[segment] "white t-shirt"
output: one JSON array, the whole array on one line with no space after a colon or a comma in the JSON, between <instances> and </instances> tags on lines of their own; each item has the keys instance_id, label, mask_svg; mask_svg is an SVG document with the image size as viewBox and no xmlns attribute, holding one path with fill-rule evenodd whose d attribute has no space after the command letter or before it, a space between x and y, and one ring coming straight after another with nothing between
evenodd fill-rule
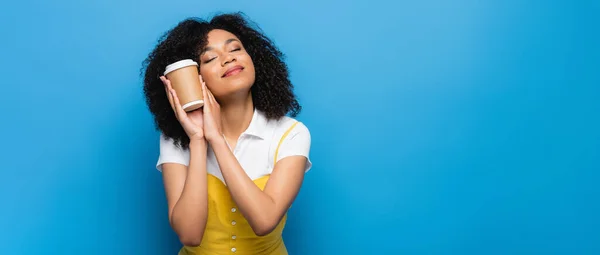
<instances>
[{"instance_id":1,"label":"white t-shirt","mask_svg":"<svg viewBox=\"0 0 600 255\"><path fill-rule=\"evenodd\" d=\"M250 124L246 131L241 134L233 152L238 161L249 177L253 180L272 173L274 167L273 163L276 149L283 135L297 120L286 116L278 120L268 120L264 114L260 110L255 110ZM307 172L312 166L309 156L311 141L311 136L307 127L303 123L299 122L289 133L283 141L279 149L277 161L289 156L301 155L307 157L307 162L305 172ZM156 167L161 172L163 163L177 163L189 166L189 150L179 148L173 144L173 140L160 134L160 153ZM207 153L207 172L225 182L212 148L209 146Z\"/></svg>"}]
</instances>

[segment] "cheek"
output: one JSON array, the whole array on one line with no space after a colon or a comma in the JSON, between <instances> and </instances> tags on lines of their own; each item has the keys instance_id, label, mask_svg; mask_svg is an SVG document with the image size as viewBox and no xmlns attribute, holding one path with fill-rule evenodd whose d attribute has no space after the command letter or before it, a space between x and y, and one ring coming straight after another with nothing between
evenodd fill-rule
<instances>
[{"instance_id":1,"label":"cheek","mask_svg":"<svg viewBox=\"0 0 600 255\"><path fill-rule=\"evenodd\" d=\"M245 62L249 65L253 65L253 61L249 54L244 54L243 59L244 57L244 62Z\"/></svg>"},{"instance_id":2,"label":"cheek","mask_svg":"<svg viewBox=\"0 0 600 255\"><path fill-rule=\"evenodd\" d=\"M204 67L200 69L200 74L202 77L202 78L207 85L207 86L211 86L209 84L213 83L213 82L215 79L216 72L215 72L209 67Z\"/></svg>"},{"instance_id":3,"label":"cheek","mask_svg":"<svg viewBox=\"0 0 600 255\"><path fill-rule=\"evenodd\" d=\"M249 55L247 59L248 64L249 68L250 66L253 72L255 71L255 69L254 64L252 59L251 59Z\"/></svg>"}]
</instances>

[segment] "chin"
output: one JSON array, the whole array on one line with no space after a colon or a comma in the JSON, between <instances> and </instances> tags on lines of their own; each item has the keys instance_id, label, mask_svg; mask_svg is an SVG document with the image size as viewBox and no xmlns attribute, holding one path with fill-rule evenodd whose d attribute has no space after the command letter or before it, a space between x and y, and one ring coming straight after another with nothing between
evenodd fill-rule
<instances>
[{"instance_id":1,"label":"chin","mask_svg":"<svg viewBox=\"0 0 600 255\"><path fill-rule=\"evenodd\" d=\"M255 77L252 75L236 75L238 76L229 77L227 81L225 81L227 87L238 89L248 89L252 86L255 81Z\"/></svg>"},{"instance_id":2,"label":"chin","mask_svg":"<svg viewBox=\"0 0 600 255\"><path fill-rule=\"evenodd\" d=\"M221 93L220 97L226 98L232 96L249 93L252 86L253 86L254 80L246 79L231 79L233 80L227 82L223 84L223 89Z\"/></svg>"},{"instance_id":3,"label":"chin","mask_svg":"<svg viewBox=\"0 0 600 255\"><path fill-rule=\"evenodd\" d=\"M228 81L225 85L225 87L235 90L246 89L250 89L253 83L253 80L245 79L234 79L230 81Z\"/></svg>"}]
</instances>

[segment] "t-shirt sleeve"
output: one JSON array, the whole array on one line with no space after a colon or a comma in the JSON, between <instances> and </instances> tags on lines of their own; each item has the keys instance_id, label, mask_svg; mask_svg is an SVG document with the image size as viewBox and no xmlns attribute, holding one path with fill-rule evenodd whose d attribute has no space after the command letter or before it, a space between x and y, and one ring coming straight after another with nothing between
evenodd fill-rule
<instances>
[{"instance_id":1,"label":"t-shirt sleeve","mask_svg":"<svg viewBox=\"0 0 600 255\"><path fill-rule=\"evenodd\" d=\"M167 137L162 134L161 133L160 138L159 150L160 152L156 166L157 170L162 171L162 164L167 163L177 163L188 166L189 161L189 156L186 150L178 147L173 143L173 139Z\"/></svg>"},{"instance_id":2,"label":"t-shirt sleeve","mask_svg":"<svg viewBox=\"0 0 600 255\"><path fill-rule=\"evenodd\" d=\"M303 123L299 122L290 132L283 140L279 149L277 160L278 161L286 157L293 156L304 156L307 160L305 168L305 172L309 171L312 167L312 163L309 156L310 152L311 142L311 135L309 130Z\"/></svg>"}]
</instances>

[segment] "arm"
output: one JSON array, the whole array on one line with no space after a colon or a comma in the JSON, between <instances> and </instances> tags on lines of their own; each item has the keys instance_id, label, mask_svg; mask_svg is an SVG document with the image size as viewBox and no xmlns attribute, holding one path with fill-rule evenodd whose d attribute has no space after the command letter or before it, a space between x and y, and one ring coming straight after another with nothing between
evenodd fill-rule
<instances>
[{"instance_id":1,"label":"arm","mask_svg":"<svg viewBox=\"0 0 600 255\"><path fill-rule=\"evenodd\" d=\"M263 192L247 175L227 145L225 139L218 139L210 144L215 154L223 176L233 199L238 206L240 211L248 221L255 234L260 236L269 234L275 228L294 200L298 193L304 178L305 168L307 158L304 156L290 156L278 161Z\"/></svg>"},{"instance_id":2,"label":"arm","mask_svg":"<svg viewBox=\"0 0 600 255\"><path fill-rule=\"evenodd\" d=\"M219 104L203 83L205 100L204 111L206 117L204 126L206 140L210 143L231 196L243 215L249 223L255 234L261 236L269 234L277 225L296 197L304 178L304 174L308 167L308 154L310 147L310 133L304 125L293 125L299 128L294 135L287 135L280 148L281 156L276 158L276 162L270 178L263 191L251 180L239 163L227 144L220 127L221 118Z\"/></svg>"},{"instance_id":3,"label":"arm","mask_svg":"<svg viewBox=\"0 0 600 255\"><path fill-rule=\"evenodd\" d=\"M190 153L190 158L189 167L176 163L164 163L162 168L165 190L167 198L169 221L171 226L178 236L181 242L187 246L196 246L200 245L206 225L207 217L207 178L206 165L207 145L205 140L192 140L189 147Z\"/></svg>"}]
</instances>

